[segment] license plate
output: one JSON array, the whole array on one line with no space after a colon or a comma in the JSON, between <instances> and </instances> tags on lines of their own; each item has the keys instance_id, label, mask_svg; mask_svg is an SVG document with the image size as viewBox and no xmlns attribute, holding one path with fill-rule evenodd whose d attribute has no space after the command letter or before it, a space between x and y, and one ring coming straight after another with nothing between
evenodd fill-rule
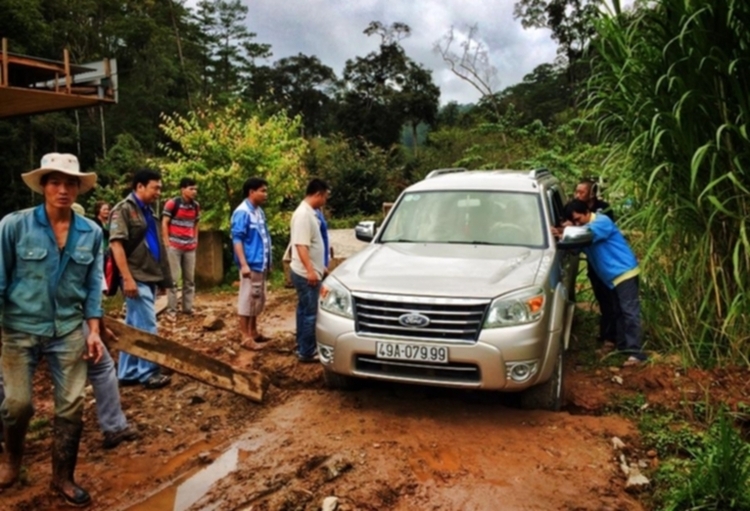
<instances>
[{"instance_id":1,"label":"license plate","mask_svg":"<svg viewBox=\"0 0 750 511\"><path fill-rule=\"evenodd\" d=\"M447 347L422 344L408 343L376 342L376 358L383 359L403 360L423 362L429 362L445 364L449 362L449 351Z\"/></svg>"}]
</instances>

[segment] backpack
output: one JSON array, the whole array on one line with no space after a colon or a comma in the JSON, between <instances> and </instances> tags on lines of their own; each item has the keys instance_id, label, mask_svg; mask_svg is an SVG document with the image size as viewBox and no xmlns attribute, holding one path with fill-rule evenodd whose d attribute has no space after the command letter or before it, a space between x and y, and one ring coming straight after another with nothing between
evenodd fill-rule
<instances>
[{"instance_id":1,"label":"backpack","mask_svg":"<svg viewBox=\"0 0 750 511\"><path fill-rule=\"evenodd\" d=\"M170 213L170 218L174 218L174 215L178 212L180 207L182 203L182 198L179 196L172 199L173 203L173 208L165 210ZM193 201L195 206L196 212L196 219L200 213L200 206L197 201Z\"/></svg>"},{"instance_id":2,"label":"backpack","mask_svg":"<svg viewBox=\"0 0 750 511\"><path fill-rule=\"evenodd\" d=\"M121 273L114 259L114 257L110 247L105 254L104 259L104 277L107 289L104 293L107 297L115 296L121 284Z\"/></svg>"}]
</instances>

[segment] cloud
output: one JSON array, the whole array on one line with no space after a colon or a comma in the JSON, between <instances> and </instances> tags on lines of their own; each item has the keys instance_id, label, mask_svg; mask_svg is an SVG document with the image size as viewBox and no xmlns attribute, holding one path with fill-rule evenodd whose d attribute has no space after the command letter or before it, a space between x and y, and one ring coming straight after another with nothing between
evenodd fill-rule
<instances>
[{"instance_id":1,"label":"cloud","mask_svg":"<svg viewBox=\"0 0 750 511\"><path fill-rule=\"evenodd\" d=\"M484 0L416 0L407 1L365 0L288 0L284 2L273 0L243 0L249 8L246 24L251 31L257 33L257 41L272 44L273 60L300 53L316 56L340 76L346 61L378 49L379 37L362 34L370 21L379 21L385 24L402 21L411 27L412 35L401 42L408 56L433 71L433 79L442 90L441 102L456 101L463 103L476 101L480 94L468 84L453 75L439 56L432 51L434 45L453 25L459 32L478 22L480 37L489 50L492 63L498 70L501 89L519 82L538 65L553 61L556 55L556 45L550 38L548 30L525 30L513 16L514 0L497 0L491 3Z\"/></svg>"}]
</instances>

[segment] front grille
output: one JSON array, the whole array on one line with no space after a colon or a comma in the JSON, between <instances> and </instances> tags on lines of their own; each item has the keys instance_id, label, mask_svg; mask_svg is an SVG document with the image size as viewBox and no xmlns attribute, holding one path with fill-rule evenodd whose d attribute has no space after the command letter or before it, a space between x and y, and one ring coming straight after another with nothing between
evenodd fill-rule
<instances>
[{"instance_id":1,"label":"front grille","mask_svg":"<svg viewBox=\"0 0 750 511\"><path fill-rule=\"evenodd\" d=\"M370 295L354 294L357 333L382 337L421 339L451 342L476 343L489 302L481 300L443 299L433 299L405 297L386 295ZM430 323L423 327L404 325L398 319L408 314L417 314L428 318Z\"/></svg>"},{"instance_id":2,"label":"front grille","mask_svg":"<svg viewBox=\"0 0 750 511\"><path fill-rule=\"evenodd\" d=\"M477 383L481 381L481 376L479 368L473 364L458 363L440 364L435 364L416 362L377 359L370 356L358 355L355 361L356 371L365 374L370 374L374 376L389 376L418 379L428 381L440 381L450 383Z\"/></svg>"}]
</instances>

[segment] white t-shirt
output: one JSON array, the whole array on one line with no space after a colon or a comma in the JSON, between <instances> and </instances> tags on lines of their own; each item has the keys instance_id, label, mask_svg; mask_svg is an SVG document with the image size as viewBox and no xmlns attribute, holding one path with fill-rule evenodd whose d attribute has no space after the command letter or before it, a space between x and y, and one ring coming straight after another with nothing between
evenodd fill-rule
<instances>
[{"instance_id":1,"label":"white t-shirt","mask_svg":"<svg viewBox=\"0 0 750 511\"><path fill-rule=\"evenodd\" d=\"M325 252L324 243L320 228L320 222L314 210L304 199L294 213L291 220L291 236L292 257L290 266L292 271L301 276L307 276L307 271L301 261L297 250L296 245L303 245L308 247L311 263L318 276L322 278L325 270L324 261Z\"/></svg>"}]
</instances>

